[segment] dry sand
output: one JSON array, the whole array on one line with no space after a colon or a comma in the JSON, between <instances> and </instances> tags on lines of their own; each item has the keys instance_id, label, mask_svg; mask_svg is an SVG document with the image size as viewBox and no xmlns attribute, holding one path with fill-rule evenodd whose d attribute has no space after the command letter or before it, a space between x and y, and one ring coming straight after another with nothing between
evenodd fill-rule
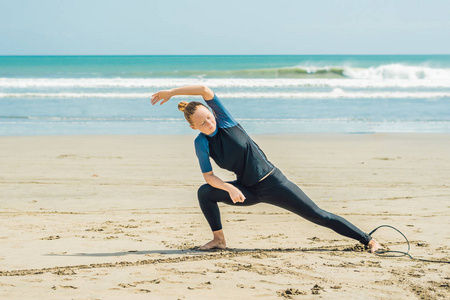
<instances>
[{"instance_id":1,"label":"dry sand","mask_svg":"<svg viewBox=\"0 0 450 300\"><path fill-rule=\"evenodd\" d=\"M225 251L200 252L195 248L210 240L211 232L197 204L196 191L203 181L193 148L193 136L64 136L60 137L0 137L0 299L274 299L350 299L450 299L450 269L448 264L415 261L408 258L383 258L354 247L357 243L274 206L263 204L247 207L221 205L222 219L229 249ZM450 134L303 134L299 135L252 136L269 158L289 179L297 184L322 208L343 216L367 232L380 224L390 224L403 232L411 242L411 254L416 257L450 260ZM373 236L392 250L406 250L406 245L399 234L384 227ZM231 173L214 168L215 173L226 180L234 179Z\"/></svg>"}]
</instances>

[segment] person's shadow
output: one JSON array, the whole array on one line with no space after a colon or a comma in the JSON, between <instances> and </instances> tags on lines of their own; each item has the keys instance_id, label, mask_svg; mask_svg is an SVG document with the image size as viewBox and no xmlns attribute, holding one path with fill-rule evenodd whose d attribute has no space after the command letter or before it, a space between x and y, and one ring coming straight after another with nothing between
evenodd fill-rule
<instances>
[{"instance_id":1,"label":"person's shadow","mask_svg":"<svg viewBox=\"0 0 450 300\"><path fill-rule=\"evenodd\" d=\"M85 253L63 254L45 254L48 256L82 256L101 257L116 256L137 255L158 254L186 254L190 251L195 251L200 253L204 251L188 250L151 250L139 251L131 250L129 251L120 252L100 253Z\"/></svg>"},{"instance_id":2,"label":"person's shadow","mask_svg":"<svg viewBox=\"0 0 450 300\"><path fill-rule=\"evenodd\" d=\"M311 248L272 248L268 249L258 248L248 249L238 248L217 249L205 250L199 250L197 246L189 249L185 249L151 250L139 251L133 250L121 252L99 253L84 253L62 254L44 254L47 256L77 256L100 257L111 257L131 255L147 255L151 254L186 255L199 255L212 252L239 253L243 254L248 252L253 253L275 253L298 252L334 252L351 251L362 252L351 248L344 248L336 246L337 247Z\"/></svg>"}]
</instances>

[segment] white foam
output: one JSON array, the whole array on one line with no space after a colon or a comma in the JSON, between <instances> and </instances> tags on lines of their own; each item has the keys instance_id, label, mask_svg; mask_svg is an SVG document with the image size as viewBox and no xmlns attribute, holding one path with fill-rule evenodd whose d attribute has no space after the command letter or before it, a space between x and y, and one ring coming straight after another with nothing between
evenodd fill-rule
<instances>
[{"instance_id":1,"label":"white foam","mask_svg":"<svg viewBox=\"0 0 450 300\"><path fill-rule=\"evenodd\" d=\"M363 68L344 68L344 75L350 78L357 79L387 80L395 79L408 80L445 80L450 82L450 69L433 68L422 66L410 66L399 64L391 64L387 65L382 65L377 67Z\"/></svg>"},{"instance_id":2,"label":"white foam","mask_svg":"<svg viewBox=\"0 0 450 300\"><path fill-rule=\"evenodd\" d=\"M387 98L408 98L412 99L423 98L450 98L450 92L393 92L389 91L377 92L349 92L345 91L340 88L337 88L330 92L267 92L263 93L259 92L225 93L220 93L221 98L244 98L252 99L256 98L265 99L271 98L275 99L282 98L309 99L329 99L342 98L353 99L357 98L362 99ZM151 98L152 93L0 93L0 98L86 98L119 98L124 99ZM187 97L194 97L192 96L184 96Z\"/></svg>"},{"instance_id":3,"label":"white foam","mask_svg":"<svg viewBox=\"0 0 450 300\"><path fill-rule=\"evenodd\" d=\"M185 118L151 118L147 117L143 118L129 117L128 118L124 117L109 118L101 117L37 117L33 116L21 117L23 116L15 118L13 117L0 117L0 119L17 119L40 120L63 121L106 121L104 122L113 121L140 121L163 122L185 122Z\"/></svg>"},{"instance_id":4,"label":"white foam","mask_svg":"<svg viewBox=\"0 0 450 300\"><path fill-rule=\"evenodd\" d=\"M364 78L369 76L364 73L358 73L355 70L353 76L360 76L360 78L346 79L321 79L317 78L301 79L247 79L227 78L223 79L173 78L0 78L0 88L19 88L23 89L32 88L119 88L147 88L151 89L164 88L171 88L179 86L201 84L214 88L255 88L312 87L321 87L362 88L412 88L416 87L443 88L450 88L450 78L420 79L416 78L412 79L405 79L393 78L389 79L375 78Z\"/></svg>"},{"instance_id":5,"label":"white foam","mask_svg":"<svg viewBox=\"0 0 450 300\"><path fill-rule=\"evenodd\" d=\"M253 93L222 93L219 95L223 98L276 98L284 98L307 99L333 99L337 98L356 99L393 98L450 98L450 92L347 92L339 88L335 88L330 92L313 92L295 93L283 92Z\"/></svg>"}]
</instances>

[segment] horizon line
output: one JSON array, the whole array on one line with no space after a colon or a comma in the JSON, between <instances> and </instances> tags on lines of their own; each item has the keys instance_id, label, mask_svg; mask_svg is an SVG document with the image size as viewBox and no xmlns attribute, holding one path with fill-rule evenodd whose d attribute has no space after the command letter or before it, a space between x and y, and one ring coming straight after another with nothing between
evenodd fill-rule
<instances>
[{"instance_id":1,"label":"horizon line","mask_svg":"<svg viewBox=\"0 0 450 300\"><path fill-rule=\"evenodd\" d=\"M419 54L0 54L0 57L53 57L57 56L66 57L79 57L84 56L88 57L109 56L115 56L134 57L138 56L142 57L159 56L414 56L418 55L429 56L441 56L450 55L450 53L434 54L425 54L421 53Z\"/></svg>"}]
</instances>

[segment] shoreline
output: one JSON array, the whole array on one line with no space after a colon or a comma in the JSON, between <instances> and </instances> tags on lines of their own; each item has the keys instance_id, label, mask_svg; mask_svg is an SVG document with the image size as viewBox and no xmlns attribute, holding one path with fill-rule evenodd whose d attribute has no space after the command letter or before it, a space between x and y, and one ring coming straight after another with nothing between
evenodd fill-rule
<instances>
[{"instance_id":1,"label":"shoreline","mask_svg":"<svg viewBox=\"0 0 450 300\"><path fill-rule=\"evenodd\" d=\"M257 136L266 136L270 137L283 136L335 136L370 135L405 135L409 136L414 135L424 136L429 135L450 135L450 132L300 132L296 133L249 133L250 137ZM197 132L191 131L194 133L188 134L181 134L177 133L171 134L69 134L47 135L0 135L0 139L3 138L18 138L41 137L52 137L56 138L61 137L128 137L151 136L159 137L168 136L178 136L182 137L189 136L196 136L200 132L196 131Z\"/></svg>"}]
</instances>

